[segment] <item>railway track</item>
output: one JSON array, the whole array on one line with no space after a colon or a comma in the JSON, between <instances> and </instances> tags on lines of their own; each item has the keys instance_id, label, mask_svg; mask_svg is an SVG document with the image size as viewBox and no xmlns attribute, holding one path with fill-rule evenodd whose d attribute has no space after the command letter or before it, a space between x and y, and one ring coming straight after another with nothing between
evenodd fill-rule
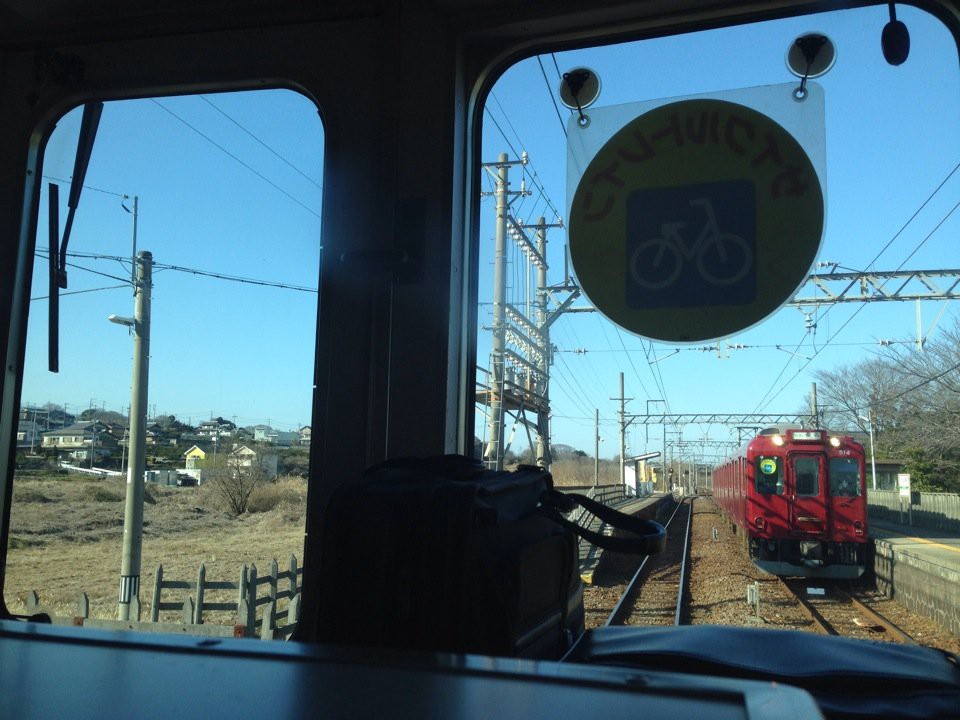
<instances>
[{"instance_id":1,"label":"railway track","mask_svg":"<svg viewBox=\"0 0 960 720\"><path fill-rule=\"evenodd\" d=\"M886 618L861 602L840 587L835 581L786 579L780 578L781 584L797 602L800 608L813 624L814 631L822 634L890 641L908 644L917 644L910 636Z\"/></svg>"},{"instance_id":2,"label":"railway track","mask_svg":"<svg viewBox=\"0 0 960 720\"><path fill-rule=\"evenodd\" d=\"M691 500L682 500L674 509L666 524L668 531L666 548L660 554L645 556L631 579L624 588L615 606L603 624L607 626L616 625L681 625L685 620L685 603L688 578L688 567L690 532L693 516Z\"/></svg>"}]
</instances>

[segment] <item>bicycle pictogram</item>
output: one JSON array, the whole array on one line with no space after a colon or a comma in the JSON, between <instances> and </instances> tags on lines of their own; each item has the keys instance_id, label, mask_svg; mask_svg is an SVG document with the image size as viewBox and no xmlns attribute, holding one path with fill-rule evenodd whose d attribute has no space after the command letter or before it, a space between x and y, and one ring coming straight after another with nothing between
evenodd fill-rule
<instances>
[{"instance_id":1,"label":"bicycle pictogram","mask_svg":"<svg viewBox=\"0 0 960 720\"><path fill-rule=\"evenodd\" d=\"M688 202L691 207L703 207L706 221L693 242L688 244L681 232L691 223L683 221L664 222L660 224L660 236L640 242L629 258L629 272L635 283L644 289L659 290L672 285L682 273L687 263L693 261L701 278L712 285L719 286L731 285L743 279L752 268L753 256L750 245L739 235L720 231L711 199L699 198Z\"/></svg>"}]
</instances>

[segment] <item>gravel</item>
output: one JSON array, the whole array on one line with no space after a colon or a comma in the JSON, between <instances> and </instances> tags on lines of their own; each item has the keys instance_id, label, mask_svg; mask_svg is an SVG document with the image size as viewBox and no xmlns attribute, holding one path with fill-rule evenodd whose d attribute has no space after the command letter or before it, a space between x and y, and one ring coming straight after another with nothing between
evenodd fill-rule
<instances>
[{"instance_id":1,"label":"gravel","mask_svg":"<svg viewBox=\"0 0 960 720\"><path fill-rule=\"evenodd\" d=\"M712 624L777 628L812 631L812 624L802 612L796 602L774 576L762 572L749 561L741 536L733 533L731 524L721 514L710 498L695 498L690 555L689 599L688 623L693 624ZM869 581L864 580L853 586L853 595L898 626L921 644L960 654L960 638L926 618L915 614L877 592ZM588 627L602 625L636 568L638 559L621 556L604 557L594 576L594 584L586 589L585 600ZM757 582L760 597L759 612L746 602L747 587ZM632 613L630 624L647 624L642 611Z\"/></svg>"}]
</instances>

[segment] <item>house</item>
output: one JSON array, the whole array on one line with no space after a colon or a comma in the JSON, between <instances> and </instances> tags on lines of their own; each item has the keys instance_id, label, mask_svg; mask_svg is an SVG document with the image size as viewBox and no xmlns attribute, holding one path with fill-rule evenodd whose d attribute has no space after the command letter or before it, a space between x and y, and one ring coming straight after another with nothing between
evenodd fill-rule
<instances>
[{"instance_id":1,"label":"house","mask_svg":"<svg viewBox=\"0 0 960 720\"><path fill-rule=\"evenodd\" d=\"M276 431L272 440L273 444L279 447L290 447L299 444L300 436L298 432Z\"/></svg>"},{"instance_id":2,"label":"house","mask_svg":"<svg viewBox=\"0 0 960 720\"><path fill-rule=\"evenodd\" d=\"M240 445L229 454L230 462L232 466L240 468L246 468L259 467L264 470L270 479L276 479L278 472L278 457L276 454L255 450L245 445Z\"/></svg>"},{"instance_id":3,"label":"house","mask_svg":"<svg viewBox=\"0 0 960 720\"><path fill-rule=\"evenodd\" d=\"M99 421L81 421L67 427L42 433L42 448L52 450L60 454L66 454L71 457L78 460L91 458L91 454L102 457L110 455L119 445L119 438L113 433L108 425Z\"/></svg>"},{"instance_id":4,"label":"house","mask_svg":"<svg viewBox=\"0 0 960 720\"><path fill-rule=\"evenodd\" d=\"M233 422L226 421L221 418L202 422L196 429L196 435L200 437L213 440L232 437L236 431L236 426Z\"/></svg>"},{"instance_id":5,"label":"house","mask_svg":"<svg viewBox=\"0 0 960 720\"><path fill-rule=\"evenodd\" d=\"M299 445L304 446L310 446L311 442L311 426L305 426L299 429Z\"/></svg>"},{"instance_id":6,"label":"house","mask_svg":"<svg viewBox=\"0 0 960 720\"><path fill-rule=\"evenodd\" d=\"M34 449L40 446L41 442L41 431L39 423L31 420L25 420L21 419L18 424L17 435L17 449Z\"/></svg>"},{"instance_id":7,"label":"house","mask_svg":"<svg viewBox=\"0 0 960 720\"><path fill-rule=\"evenodd\" d=\"M254 442L268 443L282 447L288 447L300 443L300 436L299 432L290 432L278 431L267 425L259 425L254 427L254 433L253 438Z\"/></svg>"},{"instance_id":8,"label":"house","mask_svg":"<svg viewBox=\"0 0 960 720\"><path fill-rule=\"evenodd\" d=\"M253 429L253 438L254 442L272 442L272 438L276 432L268 425L256 425Z\"/></svg>"},{"instance_id":9,"label":"house","mask_svg":"<svg viewBox=\"0 0 960 720\"><path fill-rule=\"evenodd\" d=\"M202 469L206 458L207 453L197 445L194 445L183 454L185 461L185 469L192 470Z\"/></svg>"},{"instance_id":10,"label":"house","mask_svg":"<svg viewBox=\"0 0 960 720\"><path fill-rule=\"evenodd\" d=\"M62 428L73 424L76 420L75 415L67 413L62 409L54 407L53 408L47 407L46 408L25 406L20 409L19 418L22 421L31 421L36 423L40 431L45 431L58 428Z\"/></svg>"}]
</instances>

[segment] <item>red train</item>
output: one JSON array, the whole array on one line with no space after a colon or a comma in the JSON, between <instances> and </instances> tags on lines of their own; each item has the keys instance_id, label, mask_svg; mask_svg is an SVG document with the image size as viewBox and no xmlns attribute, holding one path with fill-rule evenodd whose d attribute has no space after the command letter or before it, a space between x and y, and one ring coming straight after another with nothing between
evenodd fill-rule
<instances>
[{"instance_id":1,"label":"red train","mask_svg":"<svg viewBox=\"0 0 960 720\"><path fill-rule=\"evenodd\" d=\"M770 428L749 441L737 455L713 470L713 495L716 503L744 535L750 557L758 567L776 575L836 578L857 578L864 572L868 537L864 447L849 436L831 436L824 430Z\"/></svg>"}]
</instances>

